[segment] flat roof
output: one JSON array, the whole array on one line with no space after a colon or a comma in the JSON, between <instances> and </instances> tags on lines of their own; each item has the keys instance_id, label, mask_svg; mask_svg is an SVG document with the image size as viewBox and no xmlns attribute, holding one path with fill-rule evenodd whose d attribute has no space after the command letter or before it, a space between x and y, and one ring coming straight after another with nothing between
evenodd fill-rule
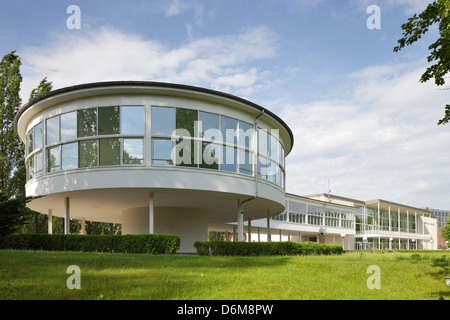
<instances>
[{"instance_id":1,"label":"flat roof","mask_svg":"<svg viewBox=\"0 0 450 320\"><path fill-rule=\"evenodd\" d=\"M367 206L372 205L377 205L379 202L382 209L384 205L384 207L386 210L386 206L391 206L395 208L401 208L410 209L421 212L430 214L430 211L425 209L402 204L394 202L381 199L376 199L374 200L366 201L366 204Z\"/></svg>"},{"instance_id":2,"label":"flat roof","mask_svg":"<svg viewBox=\"0 0 450 320\"><path fill-rule=\"evenodd\" d=\"M18 111L15 118L15 127L18 128L18 120L24 112L35 104L48 98L78 90L102 88L114 86L115 87L139 87L160 88L177 89L209 94L228 99L250 106L272 117L284 127L288 133L291 140L291 146L289 151L287 154L292 150L294 142L294 136L292 131L286 123L278 116L269 110L257 104L243 98L230 94L210 89L188 85L161 82L147 81L108 81L104 82L100 82L81 84L53 90L44 95L30 101L21 107Z\"/></svg>"}]
</instances>

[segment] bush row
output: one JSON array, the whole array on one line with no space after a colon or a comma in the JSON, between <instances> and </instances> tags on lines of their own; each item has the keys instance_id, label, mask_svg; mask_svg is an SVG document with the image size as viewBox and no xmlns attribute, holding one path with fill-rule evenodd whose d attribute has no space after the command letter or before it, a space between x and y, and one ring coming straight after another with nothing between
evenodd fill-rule
<instances>
[{"instance_id":1,"label":"bush row","mask_svg":"<svg viewBox=\"0 0 450 320\"><path fill-rule=\"evenodd\" d=\"M180 239L179 235L146 234L140 235L79 235L73 234L67 235L59 234L55 235L45 234L11 234L0 239L0 249L17 249L36 250L59 251L109 252L136 253L165 254L174 253L180 248Z\"/></svg>"},{"instance_id":2,"label":"bush row","mask_svg":"<svg viewBox=\"0 0 450 320\"><path fill-rule=\"evenodd\" d=\"M196 241L194 245L199 255L228 256L260 256L283 255L324 255L341 254L343 253L343 249L342 245L334 244L324 244L313 242L239 242L217 241Z\"/></svg>"}]
</instances>

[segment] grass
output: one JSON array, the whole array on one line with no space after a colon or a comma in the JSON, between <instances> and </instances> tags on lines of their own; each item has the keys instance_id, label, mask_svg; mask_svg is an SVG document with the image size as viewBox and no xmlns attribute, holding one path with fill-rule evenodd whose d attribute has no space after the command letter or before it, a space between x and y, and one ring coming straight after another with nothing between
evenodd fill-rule
<instances>
[{"instance_id":1,"label":"grass","mask_svg":"<svg viewBox=\"0 0 450 320\"><path fill-rule=\"evenodd\" d=\"M361 300L423 300L450 299L450 287L446 286L444 278L450 275L450 253L442 251L436 254L422 253L368 253L356 252L335 256L289 256L267 257L213 257L182 255L111 254L99 253L30 251L0 250L0 299L85 299L94 300L101 299L204 300L245 300L249 299L268 300L322 300L326 299ZM69 276L66 272L69 265L78 265L81 271L81 289L68 290L66 283ZM372 274L367 272L367 267L377 265L381 271L381 289L368 289L367 280Z\"/></svg>"}]
</instances>

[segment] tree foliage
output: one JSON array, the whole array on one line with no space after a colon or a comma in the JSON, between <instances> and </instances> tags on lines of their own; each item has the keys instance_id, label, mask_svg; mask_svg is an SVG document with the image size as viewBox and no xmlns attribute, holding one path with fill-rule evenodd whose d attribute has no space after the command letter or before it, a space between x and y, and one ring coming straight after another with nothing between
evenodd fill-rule
<instances>
[{"instance_id":1,"label":"tree foliage","mask_svg":"<svg viewBox=\"0 0 450 320\"><path fill-rule=\"evenodd\" d=\"M29 215L30 210L26 206L26 202L30 199L18 198L10 198L5 192L0 192L0 236L4 236L15 232L19 230L23 225L26 221Z\"/></svg>"},{"instance_id":2,"label":"tree foliage","mask_svg":"<svg viewBox=\"0 0 450 320\"><path fill-rule=\"evenodd\" d=\"M445 240L450 242L450 220L447 220L446 225L442 228L441 235L442 233L442 238L446 239Z\"/></svg>"},{"instance_id":3,"label":"tree foliage","mask_svg":"<svg viewBox=\"0 0 450 320\"><path fill-rule=\"evenodd\" d=\"M394 47L394 52L398 52L405 47L416 42L426 33L427 33L432 25L438 24L439 38L432 44L428 48L431 54L427 57L427 61L431 64L421 76L420 82L424 83L433 78L436 86L443 86L445 83L445 76L450 72L450 0L437 0L428 5L426 9L421 14L414 14L407 22L402 25L403 34L403 38L398 40L398 46ZM439 120L438 124L447 124L450 120L450 105L447 104L445 108L445 114L443 119Z\"/></svg>"}]
</instances>

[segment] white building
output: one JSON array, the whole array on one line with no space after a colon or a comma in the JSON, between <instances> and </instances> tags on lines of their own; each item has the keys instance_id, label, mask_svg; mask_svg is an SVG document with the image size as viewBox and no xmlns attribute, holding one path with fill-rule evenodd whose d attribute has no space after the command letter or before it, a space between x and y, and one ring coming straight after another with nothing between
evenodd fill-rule
<instances>
[{"instance_id":1,"label":"white building","mask_svg":"<svg viewBox=\"0 0 450 320\"><path fill-rule=\"evenodd\" d=\"M294 137L291 130L280 118L268 110L242 98L207 89L183 85L152 82L127 82L121 81L86 84L55 90L23 106L16 115L16 127L20 137L26 145L27 195L38 197L28 204L34 210L52 216L66 217L65 233L68 233L68 219L95 221L121 223L123 234L162 233L175 233L181 236L181 252L194 252L193 241L208 239L208 230L231 231L236 227L237 240L243 241L245 229L249 234L246 241L263 240L314 241L343 244L345 249L364 247L385 247L426 248L435 227L427 211L380 200L365 202L328 195L302 197L285 193L285 158L292 150Z\"/></svg>"}]
</instances>

